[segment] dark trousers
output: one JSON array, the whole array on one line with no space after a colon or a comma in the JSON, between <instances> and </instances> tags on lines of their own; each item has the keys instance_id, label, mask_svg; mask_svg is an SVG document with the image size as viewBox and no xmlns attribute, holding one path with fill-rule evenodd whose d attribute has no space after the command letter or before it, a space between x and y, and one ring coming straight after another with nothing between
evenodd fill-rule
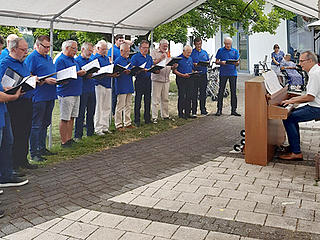
<instances>
[{"instance_id":1,"label":"dark trousers","mask_svg":"<svg viewBox=\"0 0 320 240\"><path fill-rule=\"evenodd\" d=\"M29 140L32 123L32 114L33 110L32 103L32 99L20 98L18 100L8 103L7 105L10 116L13 135L14 138L12 150L13 162L13 168L15 169L19 167L24 167L28 162L27 158L29 146Z\"/></svg>"},{"instance_id":2,"label":"dark trousers","mask_svg":"<svg viewBox=\"0 0 320 240\"><path fill-rule=\"evenodd\" d=\"M117 96L115 92L115 78L111 78L112 84L112 114L115 115L115 111L117 103Z\"/></svg>"},{"instance_id":3,"label":"dark trousers","mask_svg":"<svg viewBox=\"0 0 320 240\"><path fill-rule=\"evenodd\" d=\"M52 116L52 112L54 107L54 100L51 100L47 101L33 102L33 109L32 126L30 136L30 154L32 158L37 155L41 155L42 151L46 149L46 145L47 129L48 127L51 123Z\"/></svg>"},{"instance_id":4,"label":"dark trousers","mask_svg":"<svg viewBox=\"0 0 320 240\"><path fill-rule=\"evenodd\" d=\"M193 84L193 90L191 104L192 114L197 114L198 100L199 98L200 105L200 109L201 113L206 113L206 94L207 82L208 82L206 74L200 74L202 75L197 75L192 78Z\"/></svg>"},{"instance_id":5,"label":"dark trousers","mask_svg":"<svg viewBox=\"0 0 320 240\"><path fill-rule=\"evenodd\" d=\"M235 112L237 108L237 104L236 87L237 76L219 76L219 89L218 96L217 109L218 111L222 111L223 103L223 96L224 94L227 81L228 79L229 81L231 96L231 112Z\"/></svg>"},{"instance_id":6,"label":"dark trousers","mask_svg":"<svg viewBox=\"0 0 320 240\"><path fill-rule=\"evenodd\" d=\"M145 123L149 123L151 120L150 110L151 106L151 78L139 78L137 77L134 84L135 86L135 94L134 115L134 120L135 124L140 123L140 113L142 97L144 96L144 119Z\"/></svg>"},{"instance_id":7,"label":"dark trousers","mask_svg":"<svg viewBox=\"0 0 320 240\"><path fill-rule=\"evenodd\" d=\"M0 178L0 182L4 182L12 178L13 163L12 160L12 153L13 137L10 119L9 114L7 111L5 114L5 126L2 128L0 128L0 174L1 174Z\"/></svg>"},{"instance_id":8,"label":"dark trousers","mask_svg":"<svg viewBox=\"0 0 320 240\"><path fill-rule=\"evenodd\" d=\"M95 92L85 92L87 93L83 93L80 97L80 101L79 112L77 119L76 117L74 134L75 138L77 138L81 139L83 135L83 128L85 116L86 116L86 124L87 136L92 136L94 133L94 118L96 103L96 99Z\"/></svg>"},{"instance_id":9,"label":"dark trousers","mask_svg":"<svg viewBox=\"0 0 320 240\"><path fill-rule=\"evenodd\" d=\"M193 87L193 83L192 79L178 77L177 75L176 79L176 83L178 88L178 106L177 104L178 109L178 113L179 117L186 117L190 116L191 106L192 91Z\"/></svg>"}]
</instances>

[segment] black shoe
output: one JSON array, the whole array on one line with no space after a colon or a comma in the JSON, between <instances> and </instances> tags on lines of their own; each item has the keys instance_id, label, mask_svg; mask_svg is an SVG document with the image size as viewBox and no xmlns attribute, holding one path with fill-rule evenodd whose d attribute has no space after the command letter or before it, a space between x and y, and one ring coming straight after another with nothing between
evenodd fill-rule
<instances>
[{"instance_id":1,"label":"black shoe","mask_svg":"<svg viewBox=\"0 0 320 240\"><path fill-rule=\"evenodd\" d=\"M19 170L14 170L13 169L12 174L14 177L20 177L18 178L22 177L25 177L26 175L23 171Z\"/></svg>"},{"instance_id":2,"label":"black shoe","mask_svg":"<svg viewBox=\"0 0 320 240\"><path fill-rule=\"evenodd\" d=\"M140 122L136 122L134 125L137 127L140 127L141 123L140 125Z\"/></svg>"},{"instance_id":3,"label":"black shoe","mask_svg":"<svg viewBox=\"0 0 320 240\"><path fill-rule=\"evenodd\" d=\"M28 183L29 182L28 180L24 180L20 178L16 177L12 177L12 178L6 180L0 181L0 187L9 187L22 186Z\"/></svg>"},{"instance_id":4,"label":"black shoe","mask_svg":"<svg viewBox=\"0 0 320 240\"><path fill-rule=\"evenodd\" d=\"M64 143L61 143L61 147L64 148L68 148L72 147L72 140L74 139L71 139L66 142Z\"/></svg>"},{"instance_id":5,"label":"black shoe","mask_svg":"<svg viewBox=\"0 0 320 240\"><path fill-rule=\"evenodd\" d=\"M193 114L188 117L193 119L197 118L197 115L195 114Z\"/></svg>"},{"instance_id":6,"label":"black shoe","mask_svg":"<svg viewBox=\"0 0 320 240\"><path fill-rule=\"evenodd\" d=\"M0 210L0 218L4 217L5 210L4 212L4 210Z\"/></svg>"},{"instance_id":7,"label":"black shoe","mask_svg":"<svg viewBox=\"0 0 320 240\"><path fill-rule=\"evenodd\" d=\"M57 153L52 152L49 150L45 148L46 149L41 150L39 155L44 156L48 156L57 155Z\"/></svg>"},{"instance_id":8,"label":"black shoe","mask_svg":"<svg viewBox=\"0 0 320 240\"><path fill-rule=\"evenodd\" d=\"M217 116L221 116L222 115L222 111L220 110L218 110L215 115Z\"/></svg>"},{"instance_id":9,"label":"black shoe","mask_svg":"<svg viewBox=\"0 0 320 240\"><path fill-rule=\"evenodd\" d=\"M242 115L238 113L234 111L235 112L231 112L231 115L236 116L240 116Z\"/></svg>"},{"instance_id":10,"label":"black shoe","mask_svg":"<svg viewBox=\"0 0 320 240\"><path fill-rule=\"evenodd\" d=\"M27 163L26 164L22 166L22 168L29 169L34 170L32 169L36 169L39 167L37 165L31 164L29 162Z\"/></svg>"},{"instance_id":11,"label":"black shoe","mask_svg":"<svg viewBox=\"0 0 320 240\"><path fill-rule=\"evenodd\" d=\"M31 158L33 161L39 162L43 162L47 160L47 159L39 155L37 155Z\"/></svg>"},{"instance_id":12,"label":"black shoe","mask_svg":"<svg viewBox=\"0 0 320 240\"><path fill-rule=\"evenodd\" d=\"M209 113L206 111L202 112L201 111L201 115L203 115L207 116Z\"/></svg>"}]
</instances>

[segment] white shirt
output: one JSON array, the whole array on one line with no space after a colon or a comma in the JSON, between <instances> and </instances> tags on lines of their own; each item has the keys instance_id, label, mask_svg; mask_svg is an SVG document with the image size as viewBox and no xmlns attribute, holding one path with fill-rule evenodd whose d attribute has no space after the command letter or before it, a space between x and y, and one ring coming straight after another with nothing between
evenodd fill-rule
<instances>
[{"instance_id":1,"label":"white shirt","mask_svg":"<svg viewBox=\"0 0 320 240\"><path fill-rule=\"evenodd\" d=\"M320 108L320 66L317 64L315 64L310 70L308 73L309 77L308 83L306 87L306 93L315 97L314 101L307 103L311 106Z\"/></svg>"}]
</instances>

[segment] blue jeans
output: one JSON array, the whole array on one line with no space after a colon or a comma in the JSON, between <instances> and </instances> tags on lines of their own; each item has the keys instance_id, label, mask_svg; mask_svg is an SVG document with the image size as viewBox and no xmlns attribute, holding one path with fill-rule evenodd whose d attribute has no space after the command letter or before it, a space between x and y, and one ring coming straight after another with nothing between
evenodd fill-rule
<instances>
[{"instance_id":1,"label":"blue jeans","mask_svg":"<svg viewBox=\"0 0 320 240\"><path fill-rule=\"evenodd\" d=\"M30 136L30 153L32 158L37 155L41 155L41 151L43 151L46 147L47 128L51 123L52 116L52 112L54 107L54 100L50 100L48 101L34 102L33 105L32 126Z\"/></svg>"},{"instance_id":2,"label":"blue jeans","mask_svg":"<svg viewBox=\"0 0 320 240\"><path fill-rule=\"evenodd\" d=\"M75 126L75 130L74 134L75 138L77 138L81 139L83 135L83 125L85 117L85 112L86 114L86 122L87 136L92 136L94 133L94 116L95 112L96 100L95 92L86 92L88 93L83 93L80 97L80 104L78 117L76 119Z\"/></svg>"},{"instance_id":3,"label":"blue jeans","mask_svg":"<svg viewBox=\"0 0 320 240\"><path fill-rule=\"evenodd\" d=\"M12 155L13 135L10 120L9 114L7 111L5 114L5 125L4 127L0 129L0 144L1 142L0 151L0 174L1 172L0 182L11 178L12 177L13 165Z\"/></svg>"},{"instance_id":4,"label":"blue jeans","mask_svg":"<svg viewBox=\"0 0 320 240\"><path fill-rule=\"evenodd\" d=\"M292 152L296 154L301 153L300 144L299 122L305 122L320 118L320 108L307 105L304 106L296 109L295 108L286 120L282 120L287 133L288 139L290 146Z\"/></svg>"}]
</instances>

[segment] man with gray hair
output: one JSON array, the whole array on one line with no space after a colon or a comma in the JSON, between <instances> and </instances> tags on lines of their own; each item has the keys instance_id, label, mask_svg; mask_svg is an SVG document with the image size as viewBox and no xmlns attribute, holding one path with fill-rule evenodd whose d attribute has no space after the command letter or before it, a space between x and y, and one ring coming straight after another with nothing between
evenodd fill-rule
<instances>
[{"instance_id":1,"label":"man with gray hair","mask_svg":"<svg viewBox=\"0 0 320 240\"><path fill-rule=\"evenodd\" d=\"M224 44L225 46L219 49L216 55L216 64L220 65L219 82L219 87L217 107L217 111L216 116L220 116L222 113L223 101L223 97L227 81L229 80L230 89L231 95L231 115L237 116L241 116L237 111L237 98L236 93L237 71L236 66L240 65L239 64L239 53L237 49L232 48L232 40L229 36L224 39Z\"/></svg>"},{"instance_id":2,"label":"man with gray hair","mask_svg":"<svg viewBox=\"0 0 320 240\"><path fill-rule=\"evenodd\" d=\"M9 55L9 45L10 41L11 41L16 38L17 38L19 37L15 34L11 34L7 36L6 41L7 47L3 50L2 51L0 55L0 63L2 60L3 59Z\"/></svg>"},{"instance_id":3,"label":"man with gray hair","mask_svg":"<svg viewBox=\"0 0 320 240\"><path fill-rule=\"evenodd\" d=\"M152 87L152 119L153 123L157 123L159 109L160 107L160 114L163 119L169 119L169 91L170 81L169 77L171 69L174 67L166 66L157 73L151 73ZM155 65L163 61L163 62L167 63L170 59L168 55L168 49L169 43L166 39L162 39L159 43L159 48L154 50L150 54L152 58Z\"/></svg>"},{"instance_id":4,"label":"man with gray hair","mask_svg":"<svg viewBox=\"0 0 320 240\"><path fill-rule=\"evenodd\" d=\"M65 148L67 147L71 147L74 142L72 138L72 133L74 122L74 118L78 117L80 101L80 96L82 92L82 79L78 78L86 74L86 70L80 70L79 64L75 61L74 57L78 50L77 46L77 42L72 40L68 40L62 43L62 51L61 55L57 59L55 65L57 72L64 69L74 66L76 66L76 69L78 77L76 80L71 80L63 84L57 85L57 93L60 105L60 119L61 119L59 128L60 130L61 143L61 147Z\"/></svg>"},{"instance_id":5,"label":"man with gray hair","mask_svg":"<svg viewBox=\"0 0 320 240\"><path fill-rule=\"evenodd\" d=\"M77 118L76 118L74 134L75 139L78 140L82 139L83 133L83 126L86 112L86 130L87 136L92 136L94 133L94 118L96 103L96 99L94 81L90 76L85 76L83 77L78 77L82 79L82 93L80 97L80 101L79 114ZM78 64L80 68L92 61L90 59L93 52L93 45L88 42L84 42L81 47L81 54L75 59Z\"/></svg>"},{"instance_id":6,"label":"man with gray hair","mask_svg":"<svg viewBox=\"0 0 320 240\"><path fill-rule=\"evenodd\" d=\"M301 96L296 96L282 102L282 105L294 104L307 103L307 104L301 107L294 109L286 120L282 120L287 133L289 144L289 152L285 154L278 156L282 159L287 160L303 160L303 156L301 152L300 143L299 123L314 120L320 118L320 66L317 65L318 61L317 57L314 53L310 51L306 51L301 54L299 58L299 63L304 71L308 72L309 79L306 88L306 94Z\"/></svg>"}]
</instances>

